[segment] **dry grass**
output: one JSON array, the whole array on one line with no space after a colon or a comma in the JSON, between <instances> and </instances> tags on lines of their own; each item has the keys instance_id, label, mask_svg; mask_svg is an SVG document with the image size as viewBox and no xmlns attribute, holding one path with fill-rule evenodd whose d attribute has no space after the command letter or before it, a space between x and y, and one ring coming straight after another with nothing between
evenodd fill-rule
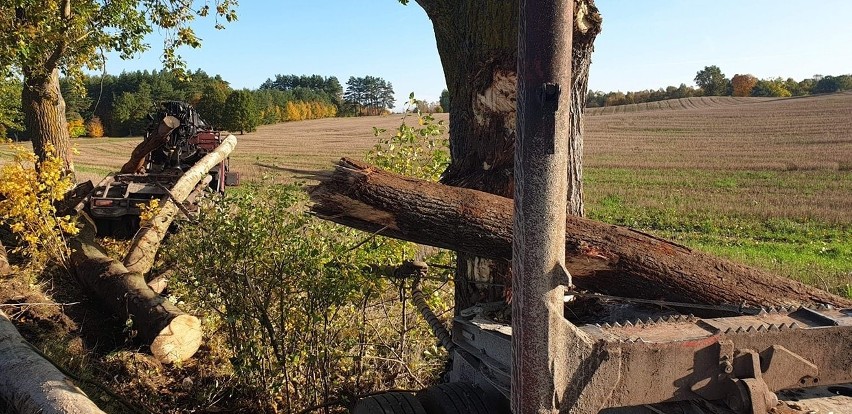
<instances>
[{"instance_id":1,"label":"dry grass","mask_svg":"<svg viewBox=\"0 0 852 414\"><path fill-rule=\"evenodd\" d=\"M377 140L373 133L373 127L391 130L400 126L402 115L389 115L353 118L333 118L292 122L258 127L257 132L237 136L238 142L235 152L231 156L231 169L242 174L243 179L254 180L269 176L278 181L289 181L310 175L318 170L329 169L334 161L344 156L361 157L376 144ZM78 180L92 180L96 182L109 172L117 170L127 159L140 138L81 138L73 140L80 154L75 158L78 172ZM447 121L447 114L436 114L437 119ZM0 158L7 152L0 148Z\"/></svg>"},{"instance_id":2,"label":"dry grass","mask_svg":"<svg viewBox=\"0 0 852 414\"><path fill-rule=\"evenodd\" d=\"M593 167L649 168L694 168L710 170L852 170L852 93L830 95L783 99L765 98L693 98L689 100L701 99L705 106L700 108L679 110L647 110L610 114L594 115L600 112L595 108L586 120L587 136L585 140L587 165Z\"/></svg>"},{"instance_id":3,"label":"dry grass","mask_svg":"<svg viewBox=\"0 0 852 414\"><path fill-rule=\"evenodd\" d=\"M650 207L659 207L721 215L746 214L766 218L812 219L834 223L852 223L852 171L852 93L823 96L786 99L757 98L702 98L706 104L711 99L717 102L716 106L685 110L647 110L611 115L592 115L587 118L587 136L585 142L587 174L587 193L592 200L615 193L627 201Z\"/></svg>"}]
</instances>

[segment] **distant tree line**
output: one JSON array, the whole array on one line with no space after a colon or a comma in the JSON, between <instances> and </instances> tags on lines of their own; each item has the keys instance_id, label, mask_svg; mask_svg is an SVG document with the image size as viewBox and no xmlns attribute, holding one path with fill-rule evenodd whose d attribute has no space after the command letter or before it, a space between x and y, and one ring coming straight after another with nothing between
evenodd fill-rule
<instances>
[{"instance_id":1,"label":"distant tree line","mask_svg":"<svg viewBox=\"0 0 852 414\"><path fill-rule=\"evenodd\" d=\"M381 78L370 76L361 77L350 77L347 82L347 86L344 96L347 106L345 113L348 115L379 115L384 113L393 107L395 101L393 88L391 83Z\"/></svg>"},{"instance_id":2,"label":"distant tree line","mask_svg":"<svg viewBox=\"0 0 852 414\"><path fill-rule=\"evenodd\" d=\"M789 78L775 78L759 79L749 74L738 74L729 79L724 74L719 67L712 65L698 71L694 79L697 88L682 83L679 87L671 86L664 89L638 91L624 93L619 91L613 92L589 91L586 100L586 107L600 107L659 101L671 99L686 98L700 96L743 96L766 97L785 97L829 93L852 90L852 75L826 76L818 75L799 81Z\"/></svg>"},{"instance_id":3,"label":"distant tree line","mask_svg":"<svg viewBox=\"0 0 852 414\"><path fill-rule=\"evenodd\" d=\"M348 93L350 100L345 100L343 87L336 77L325 77L318 75L276 75L266 81L256 90L233 90L228 83L219 76L210 76L202 70L189 73L187 78L178 78L170 70L124 72L119 75L105 75L82 76L82 82L74 83L67 79L60 79L61 90L66 103L66 115L71 136L141 136L149 122L148 114L162 101L175 100L184 101L194 105L207 123L224 130L251 132L259 125L298 120L383 113L393 106L393 90L390 83L379 77L351 78ZM21 81L13 77L0 79L0 138L27 139L21 116Z\"/></svg>"}]
</instances>

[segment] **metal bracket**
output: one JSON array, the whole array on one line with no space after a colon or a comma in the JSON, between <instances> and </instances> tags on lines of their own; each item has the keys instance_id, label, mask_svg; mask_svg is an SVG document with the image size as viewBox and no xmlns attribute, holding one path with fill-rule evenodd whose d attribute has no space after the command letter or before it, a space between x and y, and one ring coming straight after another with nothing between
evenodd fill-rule
<instances>
[{"instance_id":1,"label":"metal bracket","mask_svg":"<svg viewBox=\"0 0 852 414\"><path fill-rule=\"evenodd\" d=\"M555 112L559 109L559 99L561 92L561 88L559 84L555 83L544 83L539 88L538 93L540 102L544 111Z\"/></svg>"}]
</instances>

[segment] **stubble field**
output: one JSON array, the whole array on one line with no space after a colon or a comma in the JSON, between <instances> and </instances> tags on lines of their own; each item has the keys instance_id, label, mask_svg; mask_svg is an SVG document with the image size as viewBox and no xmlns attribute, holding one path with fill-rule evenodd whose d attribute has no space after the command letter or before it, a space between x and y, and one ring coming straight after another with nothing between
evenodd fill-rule
<instances>
[{"instance_id":1,"label":"stubble field","mask_svg":"<svg viewBox=\"0 0 852 414\"><path fill-rule=\"evenodd\" d=\"M705 97L617 107L589 109L586 124L584 182L589 217L644 229L698 248L758 266L852 297L852 93L786 99ZM321 119L260 127L255 133L238 136L239 142L231 160L232 169L241 172L244 180L264 180L277 182L309 180L314 171L326 169L341 156L360 157L377 142L372 127L392 130L400 124L401 114L379 117ZM76 139L79 154L76 159L79 178L96 181L122 164L139 138ZM435 118L447 121L446 113ZM9 152L0 148L0 158Z\"/></svg>"}]
</instances>

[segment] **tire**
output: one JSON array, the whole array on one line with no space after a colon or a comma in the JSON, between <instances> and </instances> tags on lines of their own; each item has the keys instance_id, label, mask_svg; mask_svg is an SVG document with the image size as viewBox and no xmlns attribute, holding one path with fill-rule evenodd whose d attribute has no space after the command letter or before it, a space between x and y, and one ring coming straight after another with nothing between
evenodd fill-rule
<instances>
[{"instance_id":1,"label":"tire","mask_svg":"<svg viewBox=\"0 0 852 414\"><path fill-rule=\"evenodd\" d=\"M455 382L435 385L419 392L417 398L429 414L496 414L509 413L508 407L502 398L490 398L480 389L470 384Z\"/></svg>"},{"instance_id":2,"label":"tire","mask_svg":"<svg viewBox=\"0 0 852 414\"><path fill-rule=\"evenodd\" d=\"M401 392L388 392L364 398L358 401L352 411L353 414L427 414L427 412L416 398L411 393Z\"/></svg>"}]
</instances>

